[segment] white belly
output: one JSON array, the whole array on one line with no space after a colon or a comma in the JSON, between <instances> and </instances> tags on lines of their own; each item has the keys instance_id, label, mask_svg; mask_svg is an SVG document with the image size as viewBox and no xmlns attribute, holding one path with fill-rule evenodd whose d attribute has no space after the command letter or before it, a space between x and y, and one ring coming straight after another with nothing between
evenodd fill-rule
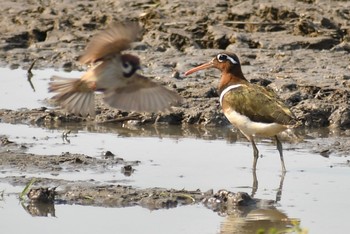
<instances>
[{"instance_id":1,"label":"white belly","mask_svg":"<svg viewBox=\"0 0 350 234\"><path fill-rule=\"evenodd\" d=\"M286 129L287 129L287 127L283 125L276 123L265 123L255 122L251 121L247 116L242 115L235 111L231 109L228 109L227 113L225 115L231 123L241 131L244 135L248 137L251 136L261 136L268 137L273 136Z\"/></svg>"}]
</instances>

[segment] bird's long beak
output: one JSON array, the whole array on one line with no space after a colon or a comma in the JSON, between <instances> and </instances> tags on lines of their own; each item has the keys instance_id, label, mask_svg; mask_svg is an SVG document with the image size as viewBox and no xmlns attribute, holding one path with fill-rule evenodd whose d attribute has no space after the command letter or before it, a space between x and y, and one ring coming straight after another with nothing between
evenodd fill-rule
<instances>
[{"instance_id":1,"label":"bird's long beak","mask_svg":"<svg viewBox=\"0 0 350 234\"><path fill-rule=\"evenodd\" d=\"M187 76L191 74L200 70L209 69L207 68L212 68L214 66L213 61L210 61L210 62L200 65L185 72L185 76Z\"/></svg>"}]
</instances>

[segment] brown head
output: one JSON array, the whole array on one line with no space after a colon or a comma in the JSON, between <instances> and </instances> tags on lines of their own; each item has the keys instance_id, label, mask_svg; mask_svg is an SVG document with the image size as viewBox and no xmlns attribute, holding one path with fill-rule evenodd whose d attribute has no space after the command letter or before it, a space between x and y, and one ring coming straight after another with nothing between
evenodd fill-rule
<instances>
[{"instance_id":1,"label":"brown head","mask_svg":"<svg viewBox=\"0 0 350 234\"><path fill-rule=\"evenodd\" d=\"M209 62L196 67L191 69L185 73L186 76L198 71L206 69L213 68L219 69L222 73L221 78L219 85L219 92L220 92L226 87L233 84L244 83L248 82L244 76L241 69L241 65L239 60L236 54L227 52L223 52L218 54Z\"/></svg>"},{"instance_id":2,"label":"brown head","mask_svg":"<svg viewBox=\"0 0 350 234\"><path fill-rule=\"evenodd\" d=\"M127 54L122 54L121 57L123 74L125 78L131 77L139 68L140 70L140 59L137 57L133 55Z\"/></svg>"}]
</instances>

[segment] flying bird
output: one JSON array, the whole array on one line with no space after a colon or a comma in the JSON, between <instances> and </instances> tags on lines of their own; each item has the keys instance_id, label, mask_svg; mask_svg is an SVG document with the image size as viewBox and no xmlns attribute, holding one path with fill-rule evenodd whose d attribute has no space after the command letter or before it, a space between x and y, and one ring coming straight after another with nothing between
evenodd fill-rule
<instances>
[{"instance_id":1,"label":"flying bird","mask_svg":"<svg viewBox=\"0 0 350 234\"><path fill-rule=\"evenodd\" d=\"M115 23L105 30L98 33L94 36L88 44L84 53L79 57L79 62L91 66L89 70L79 78L66 78L55 76L51 77L49 85L49 92L57 93L52 98L55 102L68 112L78 115L95 117L95 92L103 92L103 101L111 107L126 111L149 112L156 112L168 109L173 105L178 104L182 99L176 92L172 91L142 75L136 72L140 69L140 61L138 57L130 54L124 53L138 37L141 30L139 24L134 22L128 22L126 23Z\"/></svg>"},{"instance_id":2,"label":"flying bird","mask_svg":"<svg viewBox=\"0 0 350 234\"><path fill-rule=\"evenodd\" d=\"M255 136L268 137L275 137L277 144L277 148L279 152L282 170L284 173L286 169L283 156L283 151L282 144L277 136L277 134L289 128L293 127L296 123L295 116L291 111L277 96L273 91L261 86L249 82L242 73L240 61L235 53L222 52L218 54L209 62L191 69L185 73L186 76L203 69L215 68L221 70L221 78L218 87L218 91L220 95L220 104L225 115L232 125L238 128L251 143L253 147L254 153L253 169L255 172L257 163L259 152L254 139Z\"/></svg>"}]
</instances>

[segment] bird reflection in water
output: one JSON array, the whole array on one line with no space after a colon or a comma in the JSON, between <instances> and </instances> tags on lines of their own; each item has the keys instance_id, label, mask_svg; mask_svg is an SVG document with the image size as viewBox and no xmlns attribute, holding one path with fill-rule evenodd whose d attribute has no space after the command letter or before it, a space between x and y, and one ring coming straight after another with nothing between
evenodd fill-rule
<instances>
[{"instance_id":1,"label":"bird reflection in water","mask_svg":"<svg viewBox=\"0 0 350 234\"><path fill-rule=\"evenodd\" d=\"M217 213L221 216L225 216L226 218L222 223L220 229L220 233L237 233L241 234L248 233L265 233L271 230L278 232L287 230L291 228L296 224L298 225L300 221L296 219L290 218L284 213L275 207L276 202L272 200L267 200L257 199L244 192L239 192L235 193L225 190L220 190L212 196L204 201L204 204L210 209Z\"/></svg>"}]
</instances>

